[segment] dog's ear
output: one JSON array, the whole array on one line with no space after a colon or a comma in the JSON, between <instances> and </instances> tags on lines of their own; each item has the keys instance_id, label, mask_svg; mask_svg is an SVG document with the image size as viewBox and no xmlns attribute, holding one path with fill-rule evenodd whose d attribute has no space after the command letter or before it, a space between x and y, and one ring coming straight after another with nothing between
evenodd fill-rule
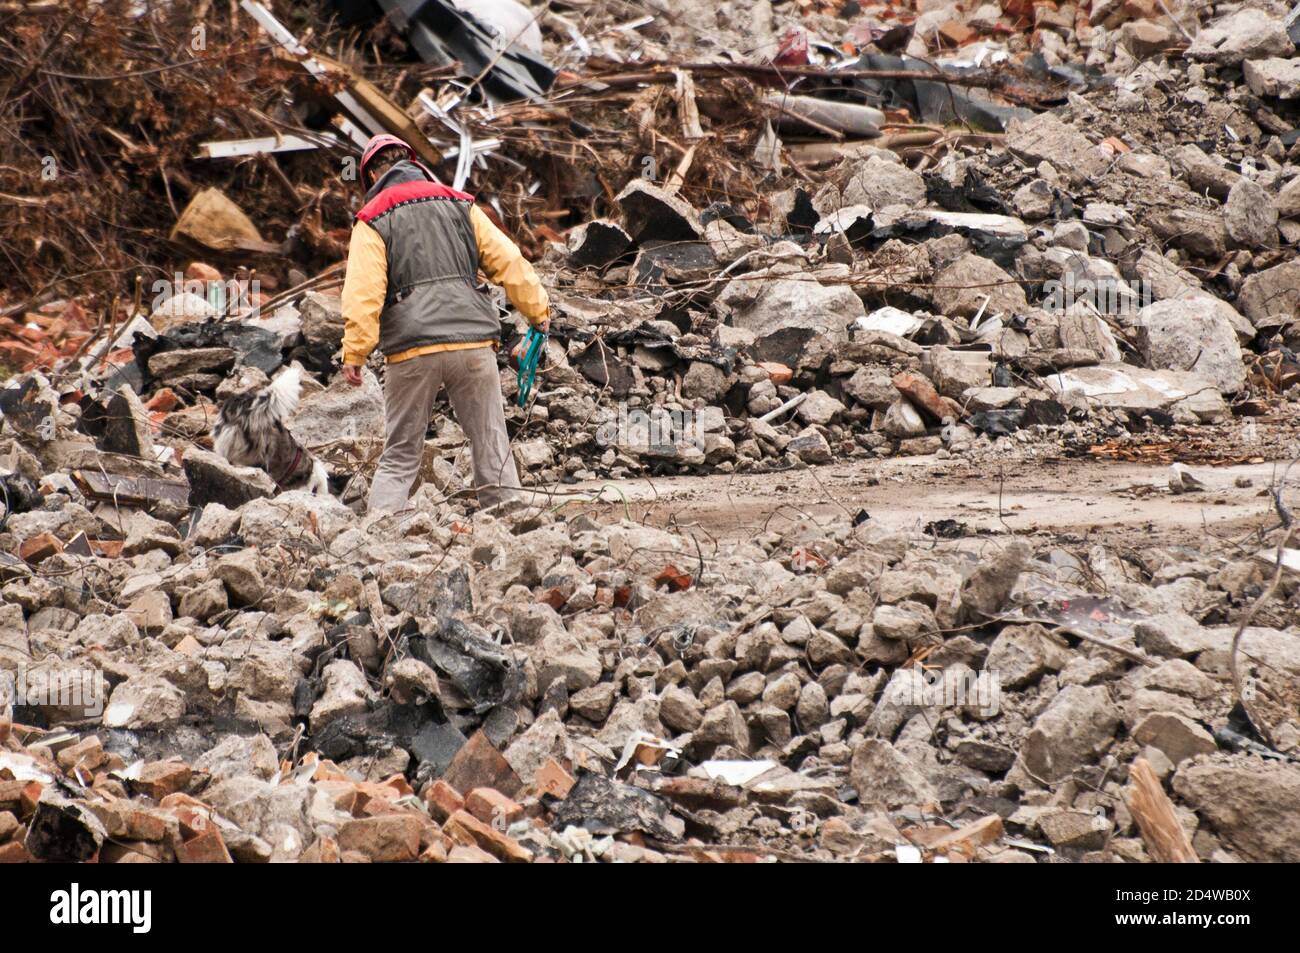
<instances>
[{"instance_id":1,"label":"dog's ear","mask_svg":"<svg viewBox=\"0 0 1300 953\"><path fill-rule=\"evenodd\" d=\"M267 389L268 410L277 421L283 421L295 411L300 400L302 368L296 362L279 374Z\"/></svg>"}]
</instances>

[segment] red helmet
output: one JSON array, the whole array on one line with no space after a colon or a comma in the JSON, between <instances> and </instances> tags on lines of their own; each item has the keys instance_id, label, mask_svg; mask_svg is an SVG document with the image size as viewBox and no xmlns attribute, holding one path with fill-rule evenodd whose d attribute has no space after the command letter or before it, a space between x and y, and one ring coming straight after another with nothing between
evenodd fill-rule
<instances>
[{"instance_id":1,"label":"red helmet","mask_svg":"<svg viewBox=\"0 0 1300 953\"><path fill-rule=\"evenodd\" d=\"M406 142L395 136L384 134L373 136L366 145L360 163L359 170L364 181L366 167L376 154L384 148L394 147L404 150L408 159L415 159L415 152Z\"/></svg>"},{"instance_id":2,"label":"red helmet","mask_svg":"<svg viewBox=\"0 0 1300 953\"><path fill-rule=\"evenodd\" d=\"M436 175L418 159L417 153L408 143L398 137L387 134L375 135L367 142L360 161L359 170L362 182L366 182L366 168L375 155L385 148L394 147L401 149L406 153L406 158L417 165L435 182L439 181Z\"/></svg>"}]
</instances>

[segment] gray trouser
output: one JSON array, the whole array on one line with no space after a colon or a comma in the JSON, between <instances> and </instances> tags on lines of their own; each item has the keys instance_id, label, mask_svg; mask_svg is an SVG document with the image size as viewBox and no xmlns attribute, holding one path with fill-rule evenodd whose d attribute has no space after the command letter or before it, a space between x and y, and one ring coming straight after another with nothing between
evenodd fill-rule
<instances>
[{"instance_id":1,"label":"gray trouser","mask_svg":"<svg viewBox=\"0 0 1300 953\"><path fill-rule=\"evenodd\" d=\"M488 346L422 355L385 366L386 435L384 448L372 484L369 499L369 512L389 512L403 509L420 469L426 434L438 390L445 385L456 419L470 441L475 486L481 505L488 506L518 494L510 488L520 488L519 476L509 447L495 349Z\"/></svg>"}]
</instances>

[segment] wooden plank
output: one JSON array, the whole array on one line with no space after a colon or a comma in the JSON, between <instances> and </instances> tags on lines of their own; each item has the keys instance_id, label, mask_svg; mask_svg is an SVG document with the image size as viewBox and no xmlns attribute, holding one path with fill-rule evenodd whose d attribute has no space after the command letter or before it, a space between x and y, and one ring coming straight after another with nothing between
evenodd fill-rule
<instances>
[{"instance_id":1,"label":"wooden plank","mask_svg":"<svg viewBox=\"0 0 1300 953\"><path fill-rule=\"evenodd\" d=\"M198 154L194 157L213 159L237 157L319 149L322 145L343 146L336 137L327 134L318 139L295 135L273 136L205 142L200 144Z\"/></svg>"},{"instance_id":2,"label":"wooden plank","mask_svg":"<svg viewBox=\"0 0 1300 953\"><path fill-rule=\"evenodd\" d=\"M367 80L358 76L345 66L321 57L323 61L337 68L346 75L350 82L350 89L355 98L386 131L404 140L413 148L426 165L435 168L444 160L441 153L419 129L414 120L380 90Z\"/></svg>"},{"instance_id":3,"label":"wooden plank","mask_svg":"<svg viewBox=\"0 0 1300 953\"><path fill-rule=\"evenodd\" d=\"M935 852L955 851L973 859L977 847L984 846L996 841L1003 835L1003 824L1000 816L993 814L965 825L946 834L931 842L928 846Z\"/></svg>"},{"instance_id":4,"label":"wooden plank","mask_svg":"<svg viewBox=\"0 0 1300 953\"><path fill-rule=\"evenodd\" d=\"M1130 767L1130 787L1125 801L1139 828L1148 852L1157 863L1199 863L1198 858L1183 827L1179 822L1172 804L1150 764L1143 758L1137 758Z\"/></svg>"},{"instance_id":5,"label":"wooden plank","mask_svg":"<svg viewBox=\"0 0 1300 953\"><path fill-rule=\"evenodd\" d=\"M78 470L73 472L73 478L83 493L96 500L137 507L147 507L163 501L187 505L190 485L186 482L160 479L136 478L92 470Z\"/></svg>"},{"instance_id":6,"label":"wooden plank","mask_svg":"<svg viewBox=\"0 0 1300 953\"><path fill-rule=\"evenodd\" d=\"M328 71L287 28L283 26L265 6L256 0L241 0L241 7L254 18L262 29L303 65L308 72L324 82L328 77ZM339 91L334 94L337 101L352 114L354 118L364 126L365 130L351 126L347 129L357 145L364 147L367 140L367 132L372 135L386 131L349 92Z\"/></svg>"}]
</instances>

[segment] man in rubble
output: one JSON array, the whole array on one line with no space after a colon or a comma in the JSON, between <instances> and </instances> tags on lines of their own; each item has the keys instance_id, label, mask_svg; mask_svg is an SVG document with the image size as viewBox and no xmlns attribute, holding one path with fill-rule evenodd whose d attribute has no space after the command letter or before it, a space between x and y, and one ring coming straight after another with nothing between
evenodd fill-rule
<instances>
[{"instance_id":1,"label":"man in rubble","mask_svg":"<svg viewBox=\"0 0 1300 953\"><path fill-rule=\"evenodd\" d=\"M542 332L549 328L549 299L529 262L474 202L472 196L441 184L405 142L393 136L376 136L367 144L359 168L367 202L357 215L351 236L342 302L344 320L343 372L349 384L360 385L361 368L376 345L385 356L385 443L367 502L370 512L392 512L403 508L417 476L436 394L445 386L455 417L470 440L474 482L480 504L487 507L518 494L520 481L509 447L496 356L501 331L496 307L477 281L479 272L503 287L512 305Z\"/></svg>"}]
</instances>

